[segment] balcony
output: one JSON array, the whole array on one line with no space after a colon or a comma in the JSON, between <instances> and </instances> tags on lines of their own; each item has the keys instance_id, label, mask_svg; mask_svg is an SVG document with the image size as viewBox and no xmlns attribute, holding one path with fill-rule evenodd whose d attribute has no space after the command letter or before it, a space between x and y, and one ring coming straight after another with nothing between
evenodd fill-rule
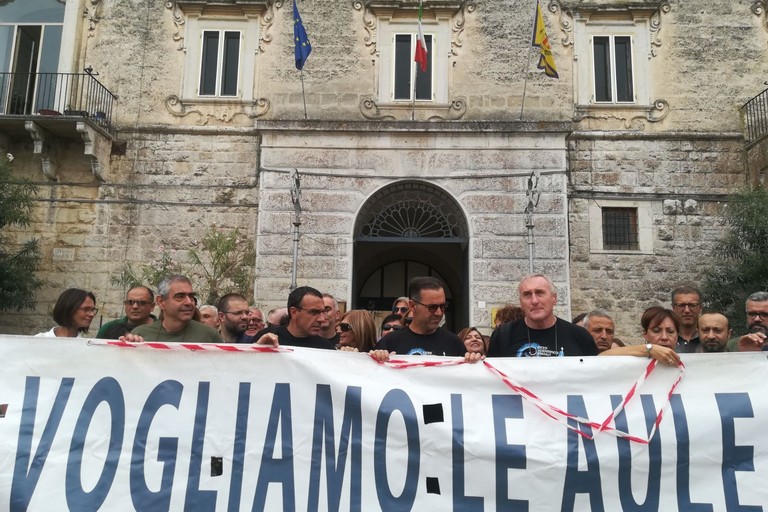
<instances>
[{"instance_id":1,"label":"balcony","mask_svg":"<svg viewBox=\"0 0 768 512\"><path fill-rule=\"evenodd\" d=\"M103 181L103 174L108 167L114 133L112 117L116 96L103 85L89 67L85 73L0 73L0 149L9 147L12 142L34 139L34 154L40 157L44 174L51 180L58 180L58 167L53 149L61 141L83 140L85 146L84 153L91 158L92 171L98 180Z\"/></svg>"},{"instance_id":2,"label":"balcony","mask_svg":"<svg viewBox=\"0 0 768 512\"><path fill-rule=\"evenodd\" d=\"M116 98L93 74L87 73L0 73L0 115L20 115L75 116L87 118L108 131L112 132L111 121L113 105Z\"/></svg>"},{"instance_id":3,"label":"balcony","mask_svg":"<svg viewBox=\"0 0 768 512\"><path fill-rule=\"evenodd\" d=\"M747 159L747 166L750 177L751 185L754 187L759 185L768 186L768 88L748 101L742 106L741 110L745 141L745 151Z\"/></svg>"}]
</instances>

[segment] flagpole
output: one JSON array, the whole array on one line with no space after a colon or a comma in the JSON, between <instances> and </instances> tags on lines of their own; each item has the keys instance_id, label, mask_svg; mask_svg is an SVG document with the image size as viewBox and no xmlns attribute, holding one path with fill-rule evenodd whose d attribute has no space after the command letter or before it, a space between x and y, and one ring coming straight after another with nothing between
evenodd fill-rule
<instances>
[{"instance_id":1,"label":"flagpole","mask_svg":"<svg viewBox=\"0 0 768 512\"><path fill-rule=\"evenodd\" d=\"M302 89L302 94L304 113L304 119L306 120L308 119L305 93L304 82L303 73L303 69L301 69L300 72L300 78Z\"/></svg>"},{"instance_id":2,"label":"flagpole","mask_svg":"<svg viewBox=\"0 0 768 512\"><path fill-rule=\"evenodd\" d=\"M526 64L524 70L524 88L522 98L519 120L522 121L527 87L528 78L530 66L530 61L531 49L530 45L526 45L527 49L527 55ZM535 29L536 25L536 20L538 5L539 0L533 0L536 7L534 10L533 18L531 26Z\"/></svg>"},{"instance_id":3,"label":"flagpole","mask_svg":"<svg viewBox=\"0 0 768 512\"><path fill-rule=\"evenodd\" d=\"M412 115L411 120L414 121L415 119L415 103L416 97L417 83L418 69L419 63L415 62L414 63L413 85L412 98ZM418 39L416 44L419 44Z\"/></svg>"}]
</instances>

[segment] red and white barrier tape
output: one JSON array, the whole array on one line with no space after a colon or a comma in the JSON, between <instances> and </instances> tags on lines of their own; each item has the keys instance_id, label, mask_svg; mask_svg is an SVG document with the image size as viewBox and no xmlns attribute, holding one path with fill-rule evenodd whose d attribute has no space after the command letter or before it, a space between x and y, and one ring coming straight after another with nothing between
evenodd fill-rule
<instances>
[{"instance_id":1,"label":"red and white barrier tape","mask_svg":"<svg viewBox=\"0 0 768 512\"><path fill-rule=\"evenodd\" d=\"M284 347L276 347L269 345L235 344L196 343L175 343L153 342L134 343L110 340L92 339L88 339L88 345L103 345L127 348L145 348L165 350L209 351L242 352L293 352L292 349Z\"/></svg>"},{"instance_id":2,"label":"red and white barrier tape","mask_svg":"<svg viewBox=\"0 0 768 512\"><path fill-rule=\"evenodd\" d=\"M548 417L560 423L585 438L592 439L595 431L602 432L642 444L648 444L655 434L672 395L682 379L685 372L685 365L680 361L678 367L680 373L667 394L664 403L659 409L652 428L647 438L635 436L612 427L616 416L625 408L654 370L657 364L656 360L650 361L645 370L624 396L621 402L608 416L603 422L597 423L585 418L572 414L546 402L528 389L515 382L507 375L496 368L486 360L482 362L490 372L500 378L504 384L520 395L524 399L535 406ZM374 359L379 363L394 369L405 369L422 367L454 366L467 363L462 359L455 359L444 361L436 361L414 362L402 360L391 360L384 362ZM593 433L591 434L582 429L578 424L592 428ZM568 420L576 421L577 425L572 425Z\"/></svg>"},{"instance_id":3,"label":"red and white barrier tape","mask_svg":"<svg viewBox=\"0 0 768 512\"><path fill-rule=\"evenodd\" d=\"M503 383L537 408L548 417L560 423L585 438L592 439L595 431L602 432L642 444L648 444L654 436L673 393L682 380L685 372L685 365L680 361L678 365L679 374L667 393L664 404L660 407L650 433L647 438L635 436L612 427L616 416L623 411L642 385L653 372L657 365L656 360L650 361L645 370L628 391L618 406L600 423L572 414L546 402L529 390L514 381L484 359L483 364L490 372L500 378ZM176 343L147 342L141 343L133 343L118 341L90 339L87 344L132 348L145 348L167 350L245 352L293 352L290 348L248 344ZM440 367L467 364L463 359L452 359L441 361L427 361L417 362L395 359L382 362L371 356L373 360L382 365L395 369L408 369L422 367ZM581 429L578 424L589 427L593 432L589 433ZM577 425L572 425L569 420L575 421Z\"/></svg>"}]
</instances>

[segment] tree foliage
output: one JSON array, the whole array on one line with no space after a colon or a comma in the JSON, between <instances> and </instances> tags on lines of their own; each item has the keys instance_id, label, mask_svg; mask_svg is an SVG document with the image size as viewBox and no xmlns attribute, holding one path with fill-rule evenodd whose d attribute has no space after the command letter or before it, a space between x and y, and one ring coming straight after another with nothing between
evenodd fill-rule
<instances>
[{"instance_id":1,"label":"tree foliage","mask_svg":"<svg viewBox=\"0 0 768 512\"><path fill-rule=\"evenodd\" d=\"M255 261L255 249L252 241L245 239L237 228L229 231L211 227L201 241L195 242L186 252L189 263L181 263L176 257L178 251L160 247L156 259L151 263L135 268L129 263L125 264L118 275L111 278L113 284L127 289L139 283L155 287L164 278L173 274L187 275L195 284L195 289L203 303L215 304L220 297L228 293L241 293L248 297L252 290L252 274Z\"/></svg>"},{"instance_id":2,"label":"tree foliage","mask_svg":"<svg viewBox=\"0 0 768 512\"><path fill-rule=\"evenodd\" d=\"M20 246L12 244L6 232L9 226L27 227L29 223L31 210L37 189L32 183L25 179L18 179L11 174L10 155L0 155L0 311L31 309L36 305L35 292L42 285L42 281L34 274L40 267L41 257L38 239L27 240Z\"/></svg>"},{"instance_id":3,"label":"tree foliage","mask_svg":"<svg viewBox=\"0 0 768 512\"><path fill-rule=\"evenodd\" d=\"M189 250L190 260L194 266L193 270L199 278L198 285L206 303L211 304L217 302L220 297L228 293L240 293L248 296L251 285L252 268L255 262L255 252L252 240L246 240L237 229L226 232L212 227L202 240L200 249L194 248Z\"/></svg>"},{"instance_id":4,"label":"tree foliage","mask_svg":"<svg viewBox=\"0 0 768 512\"><path fill-rule=\"evenodd\" d=\"M715 310L724 312L730 319L735 332L741 332L745 327L744 303L747 296L755 292L768 290L768 191L761 187L754 190L747 190L733 196L723 210L722 217L727 230L716 246L715 261L705 272L703 291L707 305Z\"/></svg>"}]
</instances>

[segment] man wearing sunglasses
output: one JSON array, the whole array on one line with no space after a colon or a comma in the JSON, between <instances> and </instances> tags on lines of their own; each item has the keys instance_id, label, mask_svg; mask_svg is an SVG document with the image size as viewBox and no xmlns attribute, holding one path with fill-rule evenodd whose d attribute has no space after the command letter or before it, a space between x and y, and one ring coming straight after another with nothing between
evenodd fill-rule
<instances>
[{"instance_id":1,"label":"man wearing sunglasses","mask_svg":"<svg viewBox=\"0 0 768 512\"><path fill-rule=\"evenodd\" d=\"M413 319L410 325L385 336L378 342L377 351L383 358L387 353L415 355L464 356L466 351L463 344L456 335L439 327L448 306L442 282L434 277L416 277L410 281L408 289L409 301L408 306L413 312Z\"/></svg>"},{"instance_id":2,"label":"man wearing sunglasses","mask_svg":"<svg viewBox=\"0 0 768 512\"><path fill-rule=\"evenodd\" d=\"M337 349L334 344L320 335L323 327L328 320L328 312L326 311L322 293L310 286L303 286L295 289L289 295L287 305L289 317L288 326L270 326L255 335L256 344L277 346L281 345L333 350Z\"/></svg>"},{"instance_id":3,"label":"man wearing sunglasses","mask_svg":"<svg viewBox=\"0 0 768 512\"><path fill-rule=\"evenodd\" d=\"M105 323L98 331L96 338L109 339L116 339L130 332L137 326L151 323L157 319L152 313L154 306L154 294L147 286L139 285L128 290L124 302L124 308L126 315L122 318Z\"/></svg>"}]
</instances>

